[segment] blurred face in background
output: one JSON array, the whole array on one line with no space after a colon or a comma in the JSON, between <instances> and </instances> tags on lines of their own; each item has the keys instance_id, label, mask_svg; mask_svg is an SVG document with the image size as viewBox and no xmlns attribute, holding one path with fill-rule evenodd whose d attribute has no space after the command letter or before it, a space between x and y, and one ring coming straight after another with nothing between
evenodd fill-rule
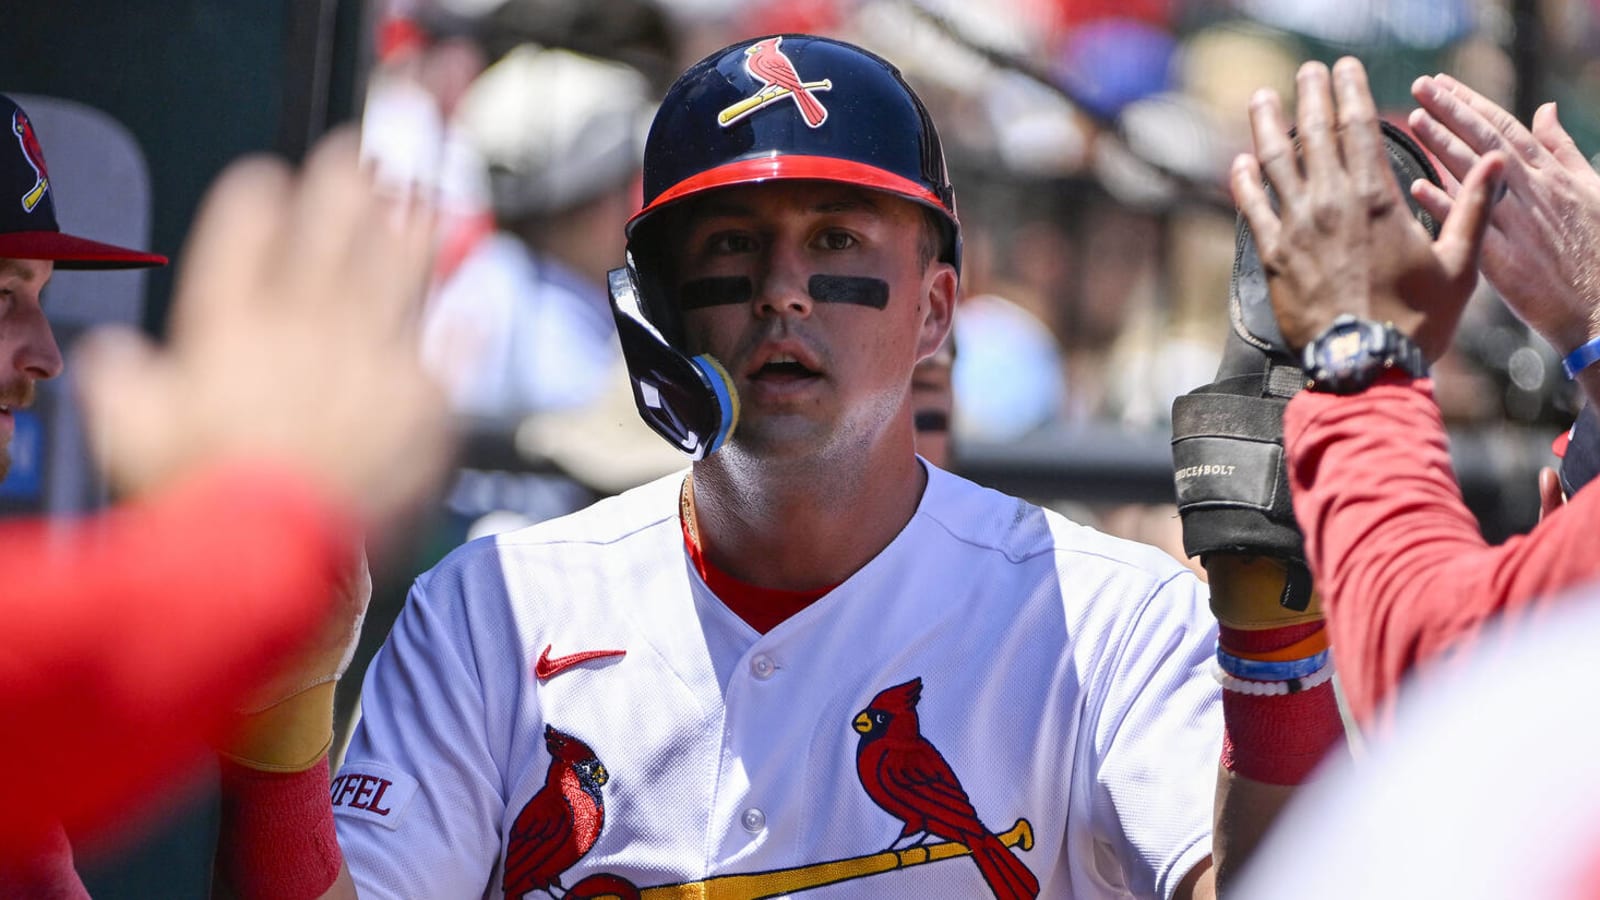
<instances>
[{"instance_id":1,"label":"blurred face in background","mask_svg":"<svg viewBox=\"0 0 1600 900\"><path fill-rule=\"evenodd\" d=\"M948 468L950 464L950 433L953 410L953 387L954 335L946 339L937 352L917 364L913 372L911 398L915 427L915 447L919 455L940 468Z\"/></svg>"},{"instance_id":2,"label":"blurred face in background","mask_svg":"<svg viewBox=\"0 0 1600 900\"><path fill-rule=\"evenodd\" d=\"M53 273L53 262L38 260L0 259L0 481L7 475L11 462L10 446L15 430L15 411L32 405L36 381L54 377L62 371L62 358L41 305L41 292Z\"/></svg>"}]
</instances>

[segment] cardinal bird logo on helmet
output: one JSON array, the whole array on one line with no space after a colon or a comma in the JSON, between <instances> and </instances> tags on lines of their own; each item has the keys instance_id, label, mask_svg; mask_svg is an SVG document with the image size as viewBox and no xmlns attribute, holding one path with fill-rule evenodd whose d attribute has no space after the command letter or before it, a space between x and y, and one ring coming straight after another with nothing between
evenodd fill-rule
<instances>
[{"instance_id":1,"label":"cardinal bird logo on helmet","mask_svg":"<svg viewBox=\"0 0 1600 900\"><path fill-rule=\"evenodd\" d=\"M814 129L820 127L828 118L828 112L813 92L831 90L832 84L830 79L803 82L793 63L781 48L782 37L778 36L756 42L745 49L746 58L744 66L747 73L764 85L758 92L723 109L718 116L718 122L724 127L731 126L757 111L787 98L792 98L807 126Z\"/></svg>"},{"instance_id":2,"label":"cardinal bird logo on helmet","mask_svg":"<svg viewBox=\"0 0 1600 900\"><path fill-rule=\"evenodd\" d=\"M19 108L12 113L12 130L20 144L24 157L35 174L35 184L21 196L21 204L25 212L32 213L44 197L49 185L48 175L43 153L28 117Z\"/></svg>"}]
</instances>

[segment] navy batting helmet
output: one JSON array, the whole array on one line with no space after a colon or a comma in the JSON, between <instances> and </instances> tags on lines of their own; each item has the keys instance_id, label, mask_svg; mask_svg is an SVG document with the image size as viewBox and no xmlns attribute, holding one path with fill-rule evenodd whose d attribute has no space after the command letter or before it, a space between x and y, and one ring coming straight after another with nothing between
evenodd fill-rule
<instances>
[{"instance_id":1,"label":"navy batting helmet","mask_svg":"<svg viewBox=\"0 0 1600 900\"><path fill-rule=\"evenodd\" d=\"M679 310L664 282L663 212L683 201L720 188L786 179L837 182L897 195L934 211L943 231L940 257L959 268L961 240L955 202L938 136L926 108L893 65L866 50L836 40L806 35L777 35L740 42L708 56L687 70L670 88L652 124L644 150L644 207L628 222L628 266L611 273L613 306L640 413L655 430L698 460L721 445L736 424L738 399L721 366L708 356L684 357Z\"/></svg>"}]
</instances>

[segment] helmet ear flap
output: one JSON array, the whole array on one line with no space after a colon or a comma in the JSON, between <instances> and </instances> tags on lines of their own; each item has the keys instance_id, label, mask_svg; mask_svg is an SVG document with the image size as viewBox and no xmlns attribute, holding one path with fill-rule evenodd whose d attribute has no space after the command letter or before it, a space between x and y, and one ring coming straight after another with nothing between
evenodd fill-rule
<instances>
[{"instance_id":1,"label":"helmet ear flap","mask_svg":"<svg viewBox=\"0 0 1600 900\"><path fill-rule=\"evenodd\" d=\"M673 249L664 236L673 233L682 208L669 208L639 225L628 240L626 267L632 270L641 308L650 321L670 345L681 350L686 348L681 312L674 301L672 289L674 261Z\"/></svg>"},{"instance_id":2,"label":"helmet ear flap","mask_svg":"<svg viewBox=\"0 0 1600 900\"><path fill-rule=\"evenodd\" d=\"M630 256L628 265L611 270L607 275L610 301L637 410L648 426L697 461L720 448L735 428L738 416L738 395L726 370L716 359L705 353L691 358L669 341L647 312L639 288L638 276Z\"/></svg>"}]
</instances>

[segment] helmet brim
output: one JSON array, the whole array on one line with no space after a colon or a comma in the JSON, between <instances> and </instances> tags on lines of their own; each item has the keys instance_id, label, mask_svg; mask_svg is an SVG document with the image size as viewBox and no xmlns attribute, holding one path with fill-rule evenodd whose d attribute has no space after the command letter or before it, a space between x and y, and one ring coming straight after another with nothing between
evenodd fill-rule
<instances>
[{"instance_id":1,"label":"helmet brim","mask_svg":"<svg viewBox=\"0 0 1600 900\"><path fill-rule=\"evenodd\" d=\"M56 231L42 231L0 232L0 259L30 259L55 261L57 270L99 270L143 268L166 265L168 261L166 257L75 236Z\"/></svg>"},{"instance_id":2,"label":"helmet brim","mask_svg":"<svg viewBox=\"0 0 1600 900\"><path fill-rule=\"evenodd\" d=\"M732 186L749 185L781 180L803 180L835 182L889 193L930 207L943 213L954 221L954 215L935 193L919 183L874 166L846 159L801 155L779 155L737 161L706 170L683 180L662 193L629 220L625 230L629 238L638 224L663 207L706 192Z\"/></svg>"}]
</instances>

